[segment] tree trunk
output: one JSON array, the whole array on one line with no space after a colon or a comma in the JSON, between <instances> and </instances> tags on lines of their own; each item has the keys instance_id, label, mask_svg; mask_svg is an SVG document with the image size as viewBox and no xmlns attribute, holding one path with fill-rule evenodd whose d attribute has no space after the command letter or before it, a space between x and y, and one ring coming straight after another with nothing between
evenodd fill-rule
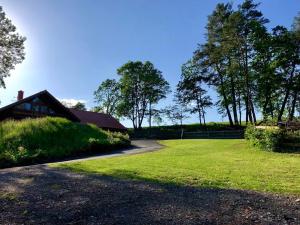
<instances>
[{"instance_id":1,"label":"tree trunk","mask_svg":"<svg viewBox=\"0 0 300 225\"><path fill-rule=\"evenodd\" d=\"M289 79L287 83L286 91L284 99L279 112L277 121L280 122L282 119L283 114L285 109L288 98L289 97L291 88L294 75L295 65L292 66L294 66L291 72L290 78Z\"/></svg>"},{"instance_id":2,"label":"tree trunk","mask_svg":"<svg viewBox=\"0 0 300 225\"><path fill-rule=\"evenodd\" d=\"M252 100L250 97L250 103L253 120L253 121L256 125L256 117L254 105Z\"/></svg>"},{"instance_id":3,"label":"tree trunk","mask_svg":"<svg viewBox=\"0 0 300 225\"><path fill-rule=\"evenodd\" d=\"M242 121L242 116L241 101L241 95L239 91L238 98L238 102L239 116L239 125L241 125Z\"/></svg>"},{"instance_id":4,"label":"tree trunk","mask_svg":"<svg viewBox=\"0 0 300 225\"><path fill-rule=\"evenodd\" d=\"M268 107L270 97L265 99L265 103L264 103L262 111L263 115L263 121L267 121L267 115L268 117L267 110L267 105Z\"/></svg>"},{"instance_id":5,"label":"tree trunk","mask_svg":"<svg viewBox=\"0 0 300 225\"><path fill-rule=\"evenodd\" d=\"M201 111L202 110L198 109L198 114L200 125L202 125L202 118Z\"/></svg>"},{"instance_id":6,"label":"tree trunk","mask_svg":"<svg viewBox=\"0 0 300 225\"><path fill-rule=\"evenodd\" d=\"M233 123L229 107L228 100L225 93L224 83L223 76L218 72L220 77L221 85L221 90L223 97L226 110L230 125L231 126L233 126Z\"/></svg>"},{"instance_id":7,"label":"tree trunk","mask_svg":"<svg viewBox=\"0 0 300 225\"><path fill-rule=\"evenodd\" d=\"M288 87L286 90L285 96L279 112L277 121L279 122L282 121L282 118L286 105L290 92L290 88Z\"/></svg>"},{"instance_id":8,"label":"tree trunk","mask_svg":"<svg viewBox=\"0 0 300 225\"><path fill-rule=\"evenodd\" d=\"M152 105L150 101L149 106L149 127L151 130L152 122Z\"/></svg>"},{"instance_id":9,"label":"tree trunk","mask_svg":"<svg viewBox=\"0 0 300 225\"><path fill-rule=\"evenodd\" d=\"M298 92L299 91L295 90L293 96L291 111L289 117L289 121L292 121L294 118L295 109L298 96Z\"/></svg>"},{"instance_id":10,"label":"tree trunk","mask_svg":"<svg viewBox=\"0 0 300 225\"><path fill-rule=\"evenodd\" d=\"M205 127L206 125L205 112L203 106L202 109L202 111L203 123Z\"/></svg>"},{"instance_id":11,"label":"tree trunk","mask_svg":"<svg viewBox=\"0 0 300 225\"><path fill-rule=\"evenodd\" d=\"M234 121L235 125L238 125L239 121L238 120L237 107L236 102L235 89L234 85L235 85L233 80L232 75L230 79L231 87L232 103L232 107L233 111Z\"/></svg>"},{"instance_id":12,"label":"tree trunk","mask_svg":"<svg viewBox=\"0 0 300 225\"><path fill-rule=\"evenodd\" d=\"M180 125L181 127L181 139L183 139L183 112L181 111Z\"/></svg>"}]
</instances>

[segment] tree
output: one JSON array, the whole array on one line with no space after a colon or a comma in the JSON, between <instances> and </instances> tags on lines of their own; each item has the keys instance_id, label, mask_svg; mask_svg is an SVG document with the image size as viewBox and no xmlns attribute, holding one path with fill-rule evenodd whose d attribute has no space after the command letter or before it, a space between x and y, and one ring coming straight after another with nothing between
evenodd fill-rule
<instances>
[{"instance_id":1,"label":"tree","mask_svg":"<svg viewBox=\"0 0 300 225\"><path fill-rule=\"evenodd\" d=\"M276 50L272 34L268 33L267 29L264 27L258 26L252 37L253 41L253 47L255 51L255 54L250 64L255 78L255 90L253 98L256 103L258 107L261 111L263 116L263 121L267 121L269 119L273 120L276 114L276 106L280 97L280 93L279 92L281 80L279 76L276 73L276 67L274 63L274 57Z\"/></svg>"},{"instance_id":2,"label":"tree","mask_svg":"<svg viewBox=\"0 0 300 225\"><path fill-rule=\"evenodd\" d=\"M292 26L292 31L297 32L298 32L299 35L300 29L300 12L298 12L298 14L294 19Z\"/></svg>"},{"instance_id":3,"label":"tree","mask_svg":"<svg viewBox=\"0 0 300 225\"><path fill-rule=\"evenodd\" d=\"M166 109L162 110L163 114L175 125L180 124L181 132L181 139L183 135L183 120L189 118L188 114L189 110L184 100L184 95L177 87L175 94L174 93L174 98L173 100L174 104L165 108Z\"/></svg>"},{"instance_id":4,"label":"tree","mask_svg":"<svg viewBox=\"0 0 300 225\"><path fill-rule=\"evenodd\" d=\"M117 71L120 76L121 99L118 109L119 114L131 120L133 124L134 129L141 129L144 118L146 114L147 110L149 110L149 120L151 125L152 112L152 108L153 104L157 104L160 100L166 97L166 95L169 91L169 85L167 81L163 78L161 71L155 68L151 62L147 61L145 63L138 61L134 62L130 61L129 62L120 67Z\"/></svg>"},{"instance_id":5,"label":"tree","mask_svg":"<svg viewBox=\"0 0 300 225\"><path fill-rule=\"evenodd\" d=\"M70 107L73 109L79 110L86 111L86 107L84 103L80 102L77 103L73 106Z\"/></svg>"},{"instance_id":6,"label":"tree","mask_svg":"<svg viewBox=\"0 0 300 225\"><path fill-rule=\"evenodd\" d=\"M257 123L256 114L259 109L263 116L263 121L277 118L277 122L283 119L293 120L295 112L299 104L300 96L300 74L299 69L300 59L300 14L295 18L291 31L279 25L269 32L265 25L268 21L258 9L259 4L257 4L252 0L244 0L244 2L235 9L231 3L224 4L224 3L217 4L216 8L208 18L207 26L206 41L198 46L194 54L192 59L185 68L187 72L194 75L185 76L190 78L184 80L180 83L181 89L186 91L185 96L190 96L189 91L193 90L196 86L187 86L200 81L214 87L218 95L217 103L219 112L228 117L230 125L236 125L241 124L242 118L242 112L244 112L246 122ZM206 92L199 89L198 96L202 95Z\"/></svg>"},{"instance_id":7,"label":"tree","mask_svg":"<svg viewBox=\"0 0 300 225\"><path fill-rule=\"evenodd\" d=\"M274 63L276 66L276 72L277 76L280 76L282 85L281 86L282 101L278 113L278 121L281 121L290 97L294 96L294 103L293 109L295 106L300 87L299 86L299 79L300 49L300 39L295 32L289 31L285 28L281 26L276 26L273 30L274 39L276 51L274 53ZM292 119L293 115L288 116Z\"/></svg>"},{"instance_id":8,"label":"tree","mask_svg":"<svg viewBox=\"0 0 300 225\"><path fill-rule=\"evenodd\" d=\"M175 105L168 106L164 111L164 113L169 120L175 125L180 125L181 129L182 128L183 122L184 119L188 118L188 117L186 113L187 112L183 106L179 104L173 104Z\"/></svg>"},{"instance_id":9,"label":"tree","mask_svg":"<svg viewBox=\"0 0 300 225\"><path fill-rule=\"evenodd\" d=\"M233 124L232 116L230 109L230 100L229 98L230 94L227 83L227 73L228 58L224 52L224 40L229 40L223 37L223 32L225 24L229 17L232 13L232 4L218 4L212 14L208 17L207 32L207 40L205 44L199 45L198 49L194 52L193 62L199 69L203 73L199 76L205 76L209 85L214 85L220 97L219 106L224 108L231 126Z\"/></svg>"},{"instance_id":10,"label":"tree","mask_svg":"<svg viewBox=\"0 0 300 225\"><path fill-rule=\"evenodd\" d=\"M100 84L98 88L94 93L94 96L95 102L99 104L96 109L104 113L117 117L117 107L121 98L120 85L115 79L107 79Z\"/></svg>"},{"instance_id":11,"label":"tree","mask_svg":"<svg viewBox=\"0 0 300 225\"><path fill-rule=\"evenodd\" d=\"M261 79L261 72L266 76L273 72L271 69L272 61L267 53L270 42L270 38L265 25L268 21L258 9L259 4L255 4L253 0L245 0L235 11L231 4L218 4L213 12L208 18L207 31L207 39L205 44L200 45L194 54L193 63L204 71L204 76L208 78L206 83L215 87L219 97L218 104L220 112L225 112L231 125L236 124L241 124L242 107L245 107L246 122L256 123L257 91L261 91L260 106L264 105L264 99L262 94L265 89L262 90L258 88L258 80L262 85L264 79ZM260 65L259 58L264 58L264 62ZM260 53L259 57L255 58L259 49ZM264 45L263 49L260 45Z\"/></svg>"},{"instance_id":12,"label":"tree","mask_svg":"<svg viewBox=\"0 0 300 225\"><path fill-rule=\"evenodd\" d=\"M210 96L206 95L207 91L203 89L203 83L205 79L200 75L191 61L190 61L183 65L182 70L182 77L181 81L177 84L177 96L181 94L180 98L183 104L190 105L189 110L192 114L197 113L199 119L200 125L206 124L205 120L206 108L212 106L213 104L211 100Z\"/></svg>"},{"instance_id":13,"label":"tree","mask_svg":"<svg viewBox=\"0 0 300 225\"><path fill-rule=\"evenodd\" d=\"M246 111L246 122L250 121L256 123L256 117L254 105L253 101L254 89L255 84L254 83L255 78L252 76L253 74L251 70L250 64L252 60L255 53L253 46L253 39L251 38L255 33L257 27L262 27L269 22L257 8L260 5L254 3L253 0L245 0L239 7L238 14L240 15L241 19L240 25L240 29L238 29L238 34L240 37L240 44L239 53L241 60L240 59L241 66L241 70L244 77L245 85L245 90L244 95Z\"/></svg>"},{"instance_id":14,"label":"tree","mask_svg":"<svg viewBox=\"0 0 300 225\"><path fill-rule=\"evenodd\" d=\"M14 69L16 65L22 62L25 58L25 51L24 43L26 38L20 35L16 31L16 27L13 25L11 20L6 17L7 16L0 5L0 44L1 48L0 59L0 87L5 87L5 83L4 78L10 76L10 71Z\"/></svg>"},{"instance_id":15,"label":"tree","mask_svg":"<svg viewBox=\"0 0 300 225\"><path fill-rule=\"evenodd\" d=\"M146 112L145 115L146 116L148 117L148 120L149 128L153 127L152 126L152 121L158 123L156 122L162 123L162 118L163 110L162 110L155 108L149 106L148 108L149 108ZM150 109L152 110L150 111L149 109Z\"/></svg>"}]
</instances>

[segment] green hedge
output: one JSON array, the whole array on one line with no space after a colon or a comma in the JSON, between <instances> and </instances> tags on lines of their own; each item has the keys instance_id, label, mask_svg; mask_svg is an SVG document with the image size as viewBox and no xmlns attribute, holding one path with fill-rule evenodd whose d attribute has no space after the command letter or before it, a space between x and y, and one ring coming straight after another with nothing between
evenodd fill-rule
<instances>
[{"instance_id":1,"label":"green hedge","mask_svg":"<svg viewBox=\"0 0 300 225\"><path fill-rule=\"evenodd\" d=\"M183 128L184 132L200 132L221 131L226 131L243 130L246 128L244 125L238 126L230 126L230 124L226 122L210 122L205 125L195 124L186 124L181 127L180 125L158 126L153 126L152 128L146 127L145 127L140 130L136 130L136 131L132 128L129 129L129 134L131 138L135 138L142 139L140 138L159 139L177 139L181 137L181 129Z\"/></svg>"},{"instance_id":2,"label":"green hedge","mask_svg":"<svg viewBox=\"0 0 300 225\"><path fill-rule=\"evenodd\" d=\"M104 151L123 146L127 146L130 145L129 136L125 134L108 132L99 128L94 125L87 124L74 123L66 119L62 118L44 117L46 118L32 119L27 119L20 121L14 121L14 120L2 122L0 124L0 167L4 167L16 165L27 164L52 160L78 154L84 154Z\"/></svg>"},{"instance_id":3,"label":"green hedge","mask_svg":"<svg viewBox=\"0 0 300 225\"><path fill-rule=\"evenodd\" d=\"M254 126L248 126L245 132L245 138L250 141L251 144L265 150L274 151L278 150L280 148L280 144L282 141L283 135L283 131L279 129L275 128L269 128L265 129L257 128Z\"/></svg>"},{"instance_id":4,"label":"green hedge","mask_svg":"<svg viewBox=\"0 0 300 225\"><path fill-rule=\"evenodd\" d=\"M264 150L279 152L281 152L300 151L300 131L288 131L284 129L280 129L276 127L266 127L265 129L259 128L254 127L256 126L248 126L245 132L245 138L248 139L251 144L260 148Z\"/></svg>"}]
</instances>

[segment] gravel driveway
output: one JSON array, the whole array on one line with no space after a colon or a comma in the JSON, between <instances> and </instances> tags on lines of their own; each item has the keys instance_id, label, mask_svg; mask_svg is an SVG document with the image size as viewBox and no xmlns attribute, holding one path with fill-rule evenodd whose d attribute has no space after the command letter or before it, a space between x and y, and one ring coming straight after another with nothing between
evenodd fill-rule
<instances>
[{"instance_id":1,"label":"gravel driveway","mask_svg":"<svg viewBox=\"0 0 300 225\"><path fill-rule=\"evenodd\" d=\"M65 162L71 162L88 160L92 159L105 158L113 157L123 155L138 154L158 150L163 147L163 146L159 144L156 140L135 140L131 141L131 147L119 150L115 150L111 152L105 153L99 153L101 154L95 156L91 156L75 159L65 160Z\"/></svg>"},{"instance_id":2,"label":"gravel driveway","mask_svg":"<svg viewBox=\"0 0 300 225\"><path fill-rule=\"evenodd\" d=\"M87 175L75 173L60 169L49 168L45 165L38 165L34 166L23 167L0 170L0 224L91 224L127 224L131 225L138 224L144 225L153 224L205 224L210 225L229 224L233 225L250 224L300 224L300 201L294 196L283 196L244 191L209 189L163 185L139 181L122 180L106 176Z\"/></svg>"}]
</instances>

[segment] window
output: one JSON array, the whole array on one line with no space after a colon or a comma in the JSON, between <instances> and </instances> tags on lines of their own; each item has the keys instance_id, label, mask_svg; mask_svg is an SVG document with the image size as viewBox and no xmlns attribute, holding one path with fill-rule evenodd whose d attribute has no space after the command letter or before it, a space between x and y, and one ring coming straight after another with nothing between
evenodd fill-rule
<instances>
[{"instance_id":1,"label":"window","mask_svg":"<svg viewBox=\"0 0 300 225\"><path fill-rule=\"evenodd\" d=\"M40 109L41 109L41 113L46 113L44 114L48 113L48 107L46 106L41 106Z\"/></svg>"},{"instance_id":2,"label":"window","mask_svg":"<svg viewBox=\"0 0 300 225\"><path fill-rule=\"evenodd\" d=\"M24 110L30 111L31 109L31 104L29 103L24 103Z\"/></svg>"},{"instance_id":3,"label":"window","mask_svg":"<svg viewBox=\"0 0 300 225\"><path fill-rule=\"evenodd\" d=\"M55 113L50 107L49 109L49 113L51 114L55 114Z\"/></svg>"},{"instance_id":4,"label":"window","mask_svg":"<svg viewBox=\"0 0 300 225\"><path fill-rule=\"evenodd\" d=\"M39 98L37 97L35 98L34 98L32 102L36 103L41 102Z\"/></svg>"},{"instance_id":5,"label":"window","mask_svg":"<svg viewBox=\"0 0 300 225\"><path fill-rule=\"evenodd\" d=\"M32 110L36 112L39 112L39 106L36 106L36 105L32 107Z\"/></svg>"}]
</instances>

